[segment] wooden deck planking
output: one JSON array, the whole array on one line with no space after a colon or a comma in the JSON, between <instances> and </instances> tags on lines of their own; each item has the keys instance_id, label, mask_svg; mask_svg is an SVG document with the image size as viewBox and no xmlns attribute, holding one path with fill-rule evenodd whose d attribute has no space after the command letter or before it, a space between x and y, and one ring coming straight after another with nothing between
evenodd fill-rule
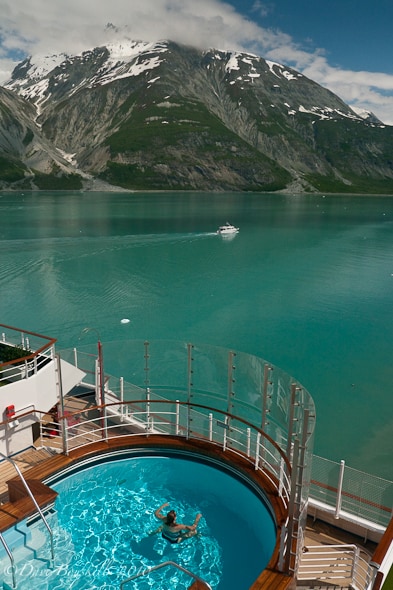
<instances>
[{"instance_id":1,"label":"wooden deck planking","mask_svg":"<svg viewBox=\"0 0 393 590\"><path fill-rule=\"evenodd\" d=\"M36 506L27 493L20 480L15 482L13 502L8 502L0 506L0 531L4 531L37 512ZM27 479L26 481L37 503L41 509L54 502L58 494L53 490L39 481Z\"/></svg>"},{"instance_id":2,"label":"wooden deck planking","mask_svg":"<svg viewBox=\"0 0 393 590\"><path fill-rule=\"evenodd\" d=\"M283 574L274 570L265 569L260 575L257 580L253 583L249 590L292 590L296 588L296 583L295 579L285 574Z\"/></svg>"},{"instance_id":3,"label":"wooden deck planking","mask_svg":"<svg viewBox=\"0 0 393 590\"><path fill-rule=\"evenodd\" d=\"M51 452L45 449L40 449L30 448L12 457L13 460L19 468L22 474L33 466L39 464L52 456ZM8 461L4 460L0 462L0 504L8 500L8 487L6 482L11 479L16 475L16 471L13 465Z\"/></svg>"},{"instance_id":4,"label":"wooden deck planking","mask_svg":"<svg viewBox=\"0 0 393 590\"><path fill-rule=\"evenodd\" d=\"M189 590L208 590L209 587L203 582L199 581L200 580L195 580L188 589Z\"/></svg>"}]
</instances>

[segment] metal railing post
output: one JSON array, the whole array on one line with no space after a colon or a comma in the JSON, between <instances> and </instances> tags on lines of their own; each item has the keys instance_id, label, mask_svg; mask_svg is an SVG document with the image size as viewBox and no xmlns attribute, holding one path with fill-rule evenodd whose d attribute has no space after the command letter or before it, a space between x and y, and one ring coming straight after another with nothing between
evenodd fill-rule
<instances>
[{"instance_id":1,"label":"metal railing post","mask_svg":"<svg viewBox=\"0 0 393 590\"><path fill-rule=\"evenodd\" d=\"M56 355L57 363L57 367L59 383L59 395L61 416L64 416L65 408L64 402L64 398L62 384L61 360L59 354ZM68 436L68 431L66 425L66 420L62 420L61 425L61 436L62 440L63 452L65 455L69 455ZM40 422L41 425L41 419ZM59 424L60 427L60 421Z\"/></svg>"},{"instance_id":2,"label":"metal railing post","mask_svg":"<svg viewBox=\"0 0 393 590\"><path fill-rule=\"evenodd\" d=\"M266 430L267 422L267 414L269 413L268 400L272 397L269 393L269 388L272 384L269 378L270 376L270 372L273 371L273 368L267 364L265 364L264 367L263 391L262 417L261 422L261 428L264 432Z\"/></svg>"},{"instance_id":3,"label":"metal railing post","mask_svg":"<svg viewBox=\"0 0 393 590\"><path fill-rule=\"evenodd\" d=\"M123 423L124 417L124 410L123 406L124 398L124 378L122 377L120 377L120 395L121 407L120 405L121 413L121 420Z\"/></svg>"},{"instance_id":4,"label":"metal railing post","mask_svg":"<svg viewBox=\"0 0 393 590\"><path fill-rule=\"evenodd\" d=\"M292 383L291 386L290 409L288 424L287 439L287 445L286 454L289 459L291 457L292 443L292 439L294 431L294 427L295 415L294 417L296 402L296 396L298 389L295 383Z\"/></svg>"},{"instance_id":5,"label":"metal railing post","mask_svg":"<svg viewBox=\"0 0 393 590\"><path fill-rule=\"evenodd\" d=\"M194 362L193 353L194 345L188 342L187 347L187 399L188 403L191 403L193 383L193 360Z\"/></svg>"},{"instance_id":6,"label":"metal railing post","mask_svg":"<svg viewBox=\"0 0 393 590\"><path fill-rule=\"evenodd\" d=\"M250 457L251 449L251 429L248 427L246 431L247 433L247 449L246 453L248 457Z\"/></svg>"},{"instance_id":7,"label":"metal railing post","mask_svg":"<svg viewBox=\"0 0 393 590\"><path fill-rule=\"evenodd\" d=\"M176 400L176 422L175 431L177 436L179 435L180 429L180 409L179 400Z\"/></svg>"},{"instance_id":8,"label":"metal railing post","mask_svg":"<svg viewBox=\"0 0 393 590\"><path fill-rule=\"evenodd\" d=\"M145 387L148 388L150 382L149 377L149 360L150 356L149 351L149 342L145 340L144 345L144 354L145 364L144 368L145 374Z\"/></svg>"},{"instance_id":9,"label":"metal railing post","mask_svg":"<svg viewBox=\"0 0 393 590\"><path fill-rule=\"evenodd\" d=\"M288 532L287 528L288 520L286 520L286 522L281 526L280 533L279 557L278 564L278 568L280 572L284 572L284 560L285 562L287 544Z\"/></svg>"},{"instance_id":10,"label":"metal railing post","mask_svg":"<svg viewBox=\"0 0 393 590\"><path fill-rule=\"evenodd\" d=\"M227 396L228 394L227 403L227 410L228 414L232 414L234 405L234 398L235 394L233 390L233 384L235 383L234 372L236 370L236 366L234 364L234 360L236 356L236 353L232 351L229 351L228 358L228 387Z\"/></svg>"},{"instance_id":11,"label":"metal railing post","mask_svg":"<svg viewBox=\"0 0 393 590\"><path fill-rule=\"evenodd\" d=\"M299 440L296 438L293 445L293 454L292 469L291 486L288 510L288 534L285 550L284 569L285 573L289 573L291 568L291 555L292 541L294 533L294 524L296 505L298 493L297 484L298 486L298 472L299 450Z\"/></svg>"},{"instance_id":12,"label":"metal railing post","mask_svg":"<svg viewBox=\"0 0 393 590\"><path fill-rule=\"evenodd\" d=\"M106 442L108 438L107 427L106 401L105 398L105 376L104 371L103 350L101 342L99 338L97 343L98 351L98 380L99 378L98 387L98 392L99 404L101 407L101 416L102 438Z\"/></svg>"},{"instance_id":13,"label":"metal railing post","mask_svg":"<svg viewBox=\"0 0 393 590\"><path fill-rule=\"evenodd\" d=\"M282 457L280 462L279 477L279 485L278 492L280 499L282 496L282 492L284 485L284 461Z\"/></svg>"},{"instance_id":14,"label":"metal railing post","mask_svg":"<svg viewBox=\"0 0 393 590\"><path fill-rule=\"evenodd\" d=\"M144 341L144 358L145 364L144 368L145 374L145 382L146 404L146 432L149 433L150 417L150 390L149 383L150 385L149 373L150 369L149 364L150 355L149 350L149 346L150 346L148 341Z\"/></svg>"},{"instance_id":15,"label":"metal railing post","mask_svg":"<svg viewBox=\"0 0 393 590\"><path fill-rule=\"evenodd\" d=\"M335 519L339 519L340 517L342 498L342 493L343 481L345 466L345 461L341 459L340 465L340 469L337 489L337 493L335 511L335 516L334 514Z\"/></svg>"},{"instance_id":16,"label":"metal railing post","mask_svg":"<svg viewBox=\"0 0 393 590\"><path fill-rule=\"evenodd\" d=\"M255 456L255 462L254 466L255 470L257 470L259 466L259 460L260 444L260 440L261 436L259 432L258 432L256 441Z\"/></svg>"},{"instance_id":17,"label":"metal railing post","mask_svg":"<svg viewBox=\"0 0 393 590\"><path fill-rule=\"evenodd\" d=\"M146 419L147 429L148 431L148 427L150 419L150 396L151 396L149 387L147 387L146 390Z\"/></svg>"},{"instance_id":18,"label":"metal railing post","mask_svg":"<svg viewBox=\"0 0 393 590\"><path fill-rule=\"evenodd\" d=\"M193 395L192 390L194 385L193 380L193 374L194 372L193 367L193 363L194 359L193 354L194 345L188 342L187 347L187 399L188 403L187 414L187 432L186 437L188 441L190 435L191 429L191 422L192 422L190 406L192 399Z\"/></svg>"},{"instance_id":19,"label":"metal railing post","mask_svg":"<svg viewBox=\"0 0 393 590\"><path fill-rule=\"evenodd\" d=\"M296 494L295 505L293 513L293 523L292 534L296 541L295 562L293 566L293 571L297 571L299 563L300 542L302 541L299 533L302 531L305 524L307 505L307 501L303 502L303 488L305 471L307 466L306 463L306 450L309 419L309 410L307 409L303 411L302 438L299 446L298 461L298 467L296 471ZM291 543L292 548L293 543Z\"/></svg>"},{"instance_id":20,"label":"metal railing post","mask_svg":"<svg viewBox=\"0 0 393 590\"><path fill-rule=\"evenodd\" d=\"M229 427L228 424L229 419L228 416L225 416L224 425L223 444L223 450L225 453L227 446L227 432Z\"/></svg>"},{"instance_id":21,"label":"metal railing post","mask_svg":"<svg viewBox=\"0 0 393 590\"><path fill-rule=\"evenodd\" d=\"M102 409L102 414L103 434L103 439L106 443L108 440L108 421L107 408L105 404Z\"/></svg>"},{"instance_id":22,"label":"metal railing post","mask_svg":"<svg viewBox=\"0 0 393 590\"><path fill-rule=\"evenodd\" d=\"M213 440L213 414L211 413L209 413L209 441L212 442Z\"/></svg>"}]
</instances>

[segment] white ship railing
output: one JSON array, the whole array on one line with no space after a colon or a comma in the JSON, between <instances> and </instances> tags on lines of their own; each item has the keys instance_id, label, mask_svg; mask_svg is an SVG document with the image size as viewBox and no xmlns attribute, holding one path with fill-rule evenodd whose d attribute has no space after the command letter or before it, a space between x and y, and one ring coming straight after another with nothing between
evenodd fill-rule
<instances>
[{"instance_id":1,"label":"white ship railing","mask_svg":"<svg viewBox=\"0 0 393 590\"><path fill-rule=\"evenodd\" d=\"M392 510L393 498L393 482L350 467L343 460L339 463L314 455L312 465L310 491L309 497L311 501L311 512L317 511L320 506L326 506L335 520L351 515L355 519L374 523L381 530L387 526L393 514Z\"/></svg>"},{"instance_id":2,"label":"white ship railing","mask_svg":"<svg viewBox=\"0 0 393 590\"><path fill-rule=\"evenodd\" d=\"M291 488L291 468L285 455L275 442L267 435L243 420L216 409L185 402L162 400L136 400L132 402L120 402L86 408L77 412L68 412L63 416L59 416L59 425L58 436L51 440L45 439L49 428L42 426L43 444L63 451L63 440L66 439L68 452L98 441L124 437L157 434L183 437L187 440L194 439L208 442L219 446L221 450L234 452L251 463L255 470L260 470L264 475L278 490L278 494L283 503L284 508L288 508Z\"/></svg>"},{"instance_id":3,"label":"white ship railing","mask_svg":"<svg viewBox=\"0 0 393 590\"><path fill-rule=\"evenodd\" d=\"M0 386L12 382L27 379L35 374L44 366L55 357L55 345L56 339L51 338L27 331L23 331L0 323ZM4 356L6 351L18 353L20 358L12 358L12 360L4 360Z\"/></svg>"}]
</instances>

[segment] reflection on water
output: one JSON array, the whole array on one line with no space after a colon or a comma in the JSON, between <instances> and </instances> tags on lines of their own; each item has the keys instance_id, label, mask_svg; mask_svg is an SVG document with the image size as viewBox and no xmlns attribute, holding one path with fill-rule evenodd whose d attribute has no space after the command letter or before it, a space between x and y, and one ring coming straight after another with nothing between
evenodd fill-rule
<instances>
[{"instance_id":1,"label":"reflection on water","mask_svg":"<svg viewBox=\"0 0 393 590\"><path fill-rule=\"evenodd\" d=\"M135 339L167 339L213 344L262 356L298 379L313 395L317 408L316 453L338 461L343 458L351 465L392 479L390 430L392 426L390 399L393 376L390 342L393 331L393 239L393 197L344 197L182 193L136 194L79 193L0 194L0 322L57 337L61 348L77 345L83 327L94 326L103 341ZM230 240L216 235L216 230L229 218L241 231ZM95 341L92 332L82 342ZM119 367L105 367L114 374Z\"/></svg>"}]
</instances>

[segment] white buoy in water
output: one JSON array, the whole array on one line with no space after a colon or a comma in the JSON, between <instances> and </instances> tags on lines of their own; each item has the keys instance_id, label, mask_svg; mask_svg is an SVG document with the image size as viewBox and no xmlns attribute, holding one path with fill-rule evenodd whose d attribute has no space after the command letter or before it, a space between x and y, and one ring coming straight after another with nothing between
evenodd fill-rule
<instances>
[{"instance_id":1,"label":"white buoy in water","mask_svg":"<svg viewBox=\"0 0 393 590\"><path fill-rule=\"evenodd\" d=\"M131 320L127 318L123 318L122 320L121 318L121 323L124 324L128 324L130 321Z\"/></svg>"}]
</instances>

